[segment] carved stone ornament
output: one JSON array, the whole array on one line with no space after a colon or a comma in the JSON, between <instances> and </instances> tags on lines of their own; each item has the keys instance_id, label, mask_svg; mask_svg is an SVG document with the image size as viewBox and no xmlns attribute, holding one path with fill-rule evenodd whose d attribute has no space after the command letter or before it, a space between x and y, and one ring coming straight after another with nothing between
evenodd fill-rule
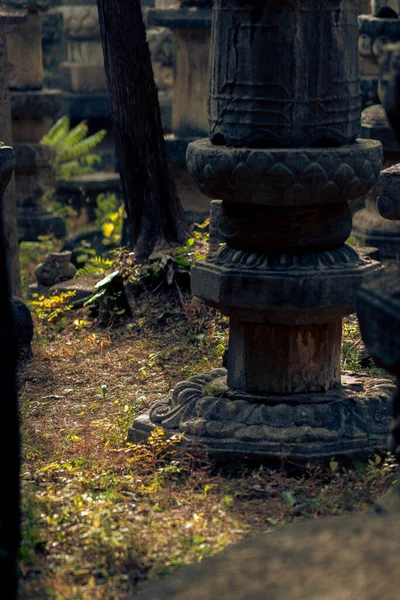
<instances>
[{"instance_id":1,"label":"carved stone ornament","mask_svg":"<svg viewBox=\"0 0 400 600\"><path fill-rule=\"evenodd\" d=\"M240 313L246 316L246 320L276 323L283 322L293 325L319 323L342 318L354 310L356 293L364 278L376 271L376 262L368 258L361 258L353 248L347 245L334 250L300 254L286 253L262 253L246 252L225 246L205 261L198 261L192 268L192 293L201 297L210 305L217 306L225 314L230 315Z\"/></svg>"},{"instance_id":2,"label":"carved stone ornament","mask_svg":"<svg viewBox=\"0 0 400 600\"><path fill-rule=\"evenodd\" d=\"M60 9L63 15L65 32L72 38L79 39L100 39L100 30L98 16L98 10L96 5L69 5L65 6L61 6Z\"/></svg>"},{"instance_id":3,"label":"carved stone ornament","mask_svg":"<svg viewBox=\"0 0 400 600\"><path fill-rule=\"evenodd\" d=\"M390 424L389 400L396 387L389 379L375 379L349 374L343 375L341 389L330 391L323 396L314 394L263 397L230 390L227 386L225 369L216 369L211 372L194 377L177 385L170 400L154 404L149 414L136 421L135 428L129 431L128 439L135 443L146 437L153 427L162 427L168 434L183 433L187 439L195 442L196 446L213 453L276 457L288 455L293 459L307 460L335 455L353 455L357 452L385 447L385 440ZM374 441L375 435L381 442Z\"/></svg>"},{"instance_id":4,"label":"carved stone ornament","mask_svg":"<svg viewBox=\"0 0 400 600\"><path fill-rule=\"evenodd\" d=\"M382 146L378 141L358 139L356 143L332 148L313 149L304 147L293 149L269 149L229 148L212 144L208 139L201 139L190 144L187 151L187 160L188 170L203 193L213 198L222 198L231 202L245 203L262 205L293 206L336 203L344 201L355 200L366 193L375 183L380 171L382 158Z\"/></svg>"}]
</instances>

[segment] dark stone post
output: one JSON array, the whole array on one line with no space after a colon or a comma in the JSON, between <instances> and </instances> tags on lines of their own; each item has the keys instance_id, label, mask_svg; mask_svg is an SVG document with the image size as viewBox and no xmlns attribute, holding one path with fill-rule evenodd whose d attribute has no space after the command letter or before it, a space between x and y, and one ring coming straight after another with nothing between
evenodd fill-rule
<instances>
[{"instance_id":1,"label":"dark stone post","mask_svg":"<svg viewBox=\"0 0 400 600\"><path fill-rule=\"evenodd\" d=\"M350 0L323 0L317 4L304 0L259 2L239 0L217 0L214 5L211 41L211 76L209 110L210 138L190 143L187 153L188 168L202 192L213 198L223 199L218 224L220 235L227 244L192 268L192 292L231 318L227 373L221 368L177 385L171 399L153 406L148 416L138 417L130 431L130 440L139 440L156 424L170 431L183 431L188 440L205 445L210 453L228 453L272 458L290 454L292 460L308 460L335 455L354 455L384 446L389 419L388 406L391 384L348 375L340 376L340 352L342 317L354 311L355 295L362 281L380 267L345 244L351 230L349 203L370 191L381 169L382 147L378 141L358 139L361 106L357 49L357 4Z\"/></svg>"},{"instance_id":2,"label":"dark stone post","mask_svg":"<svg viewBox=\"0 0 400 600\"><path fill-rule=\"evenodd\" d=\"M388 168L400 161L400 147L395 134L387 119L384 108L381 103L384 91L380 79L382 51L386 44L400 41L400 21L398 17L399 7L397 0L390 2L380 0L371 3L371 14L363 14L359 16L359 53L362 78L361 84L364 98L368 103L362 112L361 121L361 137L368 139L378 139L383 145L384 153L383 168ZM378 248L382 259L392 259L400 256L400 223L385 221L378 212L376 206L376 191L374 187L365 199L365 202L361 201L353 220L353 234L361 244Z\"/></svg>"}]
</instances>

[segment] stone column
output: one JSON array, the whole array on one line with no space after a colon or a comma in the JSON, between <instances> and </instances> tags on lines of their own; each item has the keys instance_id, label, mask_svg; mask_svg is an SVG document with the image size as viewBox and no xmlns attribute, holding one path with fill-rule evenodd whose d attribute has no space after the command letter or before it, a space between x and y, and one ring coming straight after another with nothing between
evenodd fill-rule
<instances>
[{"instance_id":1,"label":"stone column","mask_svg":"<svg viewBox=\"0 0 400 600\"><path fill-rule=\"evenodd\" d=\"M187 153L188 168L200 189L212 198L223 199L218 225L226 245L192 268L192 292L230 317L230 335L226 369L217 369L178 384L171 398L152 407L151 412L136 419L128 435L131 441L143 439L154 426L161 426L169 433L180 431L194 448L205 447L210 454L256 456L305 461L336 455L354 455L385 447L389 415L390 382L370 382L365 378L340 374L340 350L342 317L354 311L356 293L363 279L372 275L379 267L375 261L361 256L345 242L351 231L350 204L374 185L381 167L382 149L380 142L358 139L361 108L357 48L357 5L351 0L323 0L315 4L307 0L271 1L262 5L240 0L218 0L214 3L210 59L209 138L190 143ZM274 57L265 69L266 57Z\"/></svg>"},{"instance_id":2,"label":"stone column","mask_svg":"<svg viewBox=\"0 0 400 600\"><path fill-rule=\"evenodd\" d=\"M359 16L359 50L363 92L368 94L374 103L364 109L361 119L361 137L368 139L377 139L382 142L384 150L384 160L383 167L387 168L400 161L400 146L388 121L380 99L382 92L379 81L381 54L385 44L400 41L400 21L393 12L392 18L383 18L378 16L384 8L399 9L397 2L374 2L372 8L372 14ZM362 245L378 247L382 259L391 259L400 256L400 223L395 222L390 223L382 219L376 208L376 190L373 188L365 200L365 206L355 213L353 223L353 232L355 237Z\"/></svg>"},{"instance_id":3,"label":"stone column","mask_svg":"<svg viewBox=\"0 0 400 600\"><path fill-rule=\"evenodd\" d=\"M173 0L156 0L156 7L147 11L147 21L149 25L167 28L172 31L174 74L172 93L172 110L171 117L172 135L166 135L167 149L177 189L189 221L198 221L207 217L209 202L193 183L187 171L185 157L188 144L195 139L206 134L208 127L207 102L209 49L211 22L211 2L202 0L188 0L179 4Z\"/></svg>"},{"instance_id":4,"label":"stone column","mask_svg":"<svg viewBox=\"0 0 400 600\"><path fill-rule=\"evenodd\" d=\"M12 167L3 169L5 173L9 173L11 179L7 187L1 200L2 220L4 225L7 257L10 275L11 293L17 295L20 293L20 281L18 235L17 230L15 184L14 177L11 177L14 166L14 154L12 151L12 159L11 163ZM9 26L19 23L24 20L25 15L19 11L11 11L6 8L0 9L0 132L0 141L7 145L12 145L11 114L10 96L8 84L8 79L9 73L7 51L7 30ZM10 153L3 152L5 157L10 157ZM7 174L5 181L9 178Z\"/></svg>"},{"instance_id":5,"label":"stone column","mask_svg":"<svg viewBox=\"0 0 400 600\"><path fill-rule=\"evenodd\" d=\"M39 143L43 136L47 133L61 109L62 94L60 90L51 90L43 88L44 78L42 55L42 18L39 13L40 3L30 3L30 10L25 12L24 22L13 25L8 32L7 47L10 69L9 86L11 90L12 135L16 157L16 167L15 171L19 240L36 240L38 236L52 233L61 238L66 234L65 223L61 218L48 212L43 205L42 199L46 189L51 185L51 167L54 156L54 149ZM10 6L21 4L20 0L9 0Z\"/></svg>"}]
</instances>

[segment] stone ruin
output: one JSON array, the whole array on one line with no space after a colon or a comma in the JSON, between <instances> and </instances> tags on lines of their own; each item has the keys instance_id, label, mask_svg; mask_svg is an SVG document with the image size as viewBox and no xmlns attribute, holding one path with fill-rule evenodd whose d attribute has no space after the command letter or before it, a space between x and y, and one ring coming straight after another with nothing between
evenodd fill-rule
<instances>
[{"instance_id":1,"label":"stone ruin","mask_svg":"<svg viewBox=\"0 0 400 600\"><path fill-rule=\"evenodd\" d=\"M374 513L312 520L291 524L281 530L247 539L197 565L183 568L169 578L156 582L144 584L135 597L139 600L160 600L167 597L172 600L222 598L229 597L233 600L288 600L332 598L383 598L390 600L397 598L400 581L396 560L400 550L400 485L377 502ZM379 273L362 286L358 294L357 310L364 340L372 356L400 381L400 306L399 302L400 272L396 269ZM378 210L382 217L391 220L400 220L400 166L396 165L382 172L377 183L378 193ZM391 450L399 455L400 445L400 392L399 385L393 399L393 418ZM400 44L384 47L385 61L399 78ZM400 115L400 104L396 112ZM395 132L400 136L400 128Z\"/></svg>"},{"instance_id":2,"label":"stone ruin","mask_svg":"<svg viewBox=\"0 0 400 600\"><path fill-rule=\"evenodd\" d=\"M210 197L223 199L217 227L226 245L192 268L192 292L231 318L227 369L217 369L178 384L170 398L153 406L149 413L136 418L129 432L130 441L137 442L146 438L153 427L161 427L169 433L182 432L188 444L214 455L256 456L271 459L286 456L298 461L343 455L356 455L384 448L390 421L389 406L393 385L389 380L376 380L340 373L340 355L342 318L354 311L357 291L362 282L380 269L380 264L345 244L353 225L348 205L373 188L382 166L382 147L379 141L359 139L361 102L357 48L358 37L357 6L350 0L325 0L315 8L306 0L292 0L284 5L276 0L257 8L237 0L217 0L214 6L211 39L209 114L209 138L190 143L187 153L188 168L200 189ZM265 56L275 57L265 70Z\"/></svg>"},{"instance_id":3,"label":"stone ruin","mask_svg":"<svg viewBox=\"0 0 400 600\"><path fill-rule=\"evenodd\" d=\"M12 139L16 157L16 167L15 171L18 235L20 241L27 240L35 241L40 235L53 234L57 237L65 237L66 227L62 218L49 212L43 204L43 197L47 188L52 185L51 168L54 157L54 151L51 147L41 144L40 140L49 130L61 110L62 90L45 88L42 52L42 16L39 12L49 4L36 1L29 4L29 11L25 7L26 3L19 0L8 0L8 8L20 16L20 21L10 26L7 31L7 52L9 67L8 85L11 92Z\"/></svg>"},{"instance_id":4,"label":"stone ruin","mask_svg":"<svg viewBox=\"0 0 400 600\"><path fill-rule=\"evenodd\" d=\"M197 137L207 135L207 91L209 43L211 23L210 1L192 0L180 3L174 0L142 0L142 8L159 100L168 153L178 191L189 222L199 221L208 217L208 200L194 184L186 169L185 154L188 143ZM103 188L97 193L113 192L117 178L113 170L118 170L112 133L110 109L104 69L96 0L51 0L51 6L45 15L43 45L46 83L51 87L60 87L63 91L62 113L70 116L74 121L87 120L91 131L96 129L105 128L109 133L99 149L103 162L103 169L109 174L101 181ZM57 183L57 198L63 203L67 197L74 205L78 200L75 187L81 187L87 196L93 195L92 180L88 175L82 182L74 179L69 183ZM98 190L100 181L93 186ZM116 180L109 180L114 175Z\"/></svg>"},{"instance_id":5,"label":"stone ruin","mask_svg":"<svg viewBox=\"0 0 400 600\"><path fill-rule=\"evenodd\" d=\"M371 13L359 15L359 52L361 76L361 87L365 104L361 119L361 137L368 139L376 139L382 142L384 151L383 167L387 168L400 162L400 146L395 134L388 121L382 104L383 92L380 76L382 56L382 50L386 44L400 41L400 4L396 1L389 2L371 2ZM382 259L386 261L398 257L400 253L400 223L383 220L376 209L376 191L373 187L366 198L361 198L355 206L358 210L354 213L353 230L355 238L362 244L378 248Z\"/></svg>"},{"instance_id":6,"label":"stone ruin","mask_svg":"<svg viewBox=\"0 0 400 600\"><path fill-rule=\"evenodd\" d=\"M188 144L195 139L206 135L208 127L207 102L208 74L208 65L211 23L211 1L187 0L179 4L171 0L156 0L156 6L147 11L147 23L152 26L160 26L171 30L174 61L174 75L172 88L170 92L171 104L171 133L166 136L165 141L175 183L189 222L198 222L208 217L209 201L194 184L187 170L185 157Z\"/></svg>"}]
</instances>

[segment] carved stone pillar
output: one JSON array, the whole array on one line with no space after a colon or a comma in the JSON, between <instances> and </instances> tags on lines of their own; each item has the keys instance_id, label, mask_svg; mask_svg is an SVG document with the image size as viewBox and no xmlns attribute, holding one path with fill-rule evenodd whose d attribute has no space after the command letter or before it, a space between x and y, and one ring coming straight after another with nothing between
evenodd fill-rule
<instances>
[{"instance_id":1,"label":"carved stone pillar","mask_svg":"<svg viewBox=\"0 0 400 600\"><path fill-rule=\"evenodd\" d=\"M42 200L45 190L51 183L51 165L54 158L54 152L50 147L40 144L40 140L47 133L61 109L62 94L60 90L51 90L43 88L44 78L42 55L41 16L39 12L42 2L31 3L29 11L23 11L25 17L23 22L12 25L7 36L7 46L10 70L9 85L11 92L12 136L16 159L15 175L17 208L18 232L19 240L36 240L38 236L53 233L60 238L66 234L65 223L60 217L49 212L42 206ZM18 6L23 3L18 0L9 0L9 6Z\"/></svg>"},{"instance_id":2,"label":"carved stone pillar","mask_svg":"<svg viewBox=\"0 0 400 600\"><path fill-rule=\"evenodd\" d=\"M397 390L393 398L393 417L391 450L400 456L400 328L400 305L399 301L400 275L397 266L393 269L389 269L363 286L359 293L357 311L363 338L369 353L377 362L391 373L396 376L398 381ZM378 190L377 211L384 219L388 219L389 226L398 225L400 220L400 164L382 171L377 186ZM400 44L398 48L400 53Z\"/></svg>"},{"instance_id":3,"label":"carved stone pillar","mask_svg":"<svg viewBox=\"0 0 400 600\"><path fill-rule=\"evenodd\" d=\"M340 373L340 350L342 317L354 311L355 297L361 282L379 269L378 262L362 257L345 242L351 230L350 204L374 185L381 167L382 149L380 142L358 139L360 104L357 47L357 7L352 0L322 0L315 4L305 0L272 1L263 4L239 0L218 0L214 3L210 65L209 138L190 143L187 153L188 168L200 189L210 197L223 199L218 226L226 245L192 268L192 292L230 317L230 335L226 369L217 369L178 384L171 398L152 407L151 412L136 419L128 436L133 442L144 438L153 426L161 426L168 432L184 432L187 442L206 447L210 454L229 454L309 460L341 455L354 455L384 447L390 418L388 407L392 383ZM266 57L273 57L266 68Z\"/></svg>"},{"instance_id":4,"label":"carved stone pillar","mask_svg":"<svg viewBox=\"0 0 400 600\"><path fill-rule=\"evenodd\" d=\"M365 108L361 118L361 136L366 139L377 139L382 142L384 150L384 158L383 167L387 168L400 161L400 146L388 121L383 107L380 101L382 97L382 85L379 81L381 67L385 73L386 67L379 64L382 60L382 50L386 44L400 41L400 18L382 18L375 16L388 2L380 2L375 4L375 11L370 15L360 15L359 20L360 33L359 42L360 65L363 73L364 90L367 84L374 85L378 93L377 102ZM365 202L365 206L355 213L353 223L353 234L362 245L377 247L383 259L397 258L400 254L400 222L389 223L380 216L376 208L376 190L372 189ZM398 9L397 3L392 3L392 8Z\"/></svg>"},{"instance_id":5,"label":"carved stone pillar","mask_svg":"<svg viewBox=\"0 0 400 600\"><path fill-rule=\"evenodd\" d=\"M171 119L172 135L166 135L166 143L174 178L184 209L190 221L200 220L208 215L209 202L193 183L187 171L185 157L188 144L195 139L206 134L208 129L207 102L208 78L208 67L211 21L210 0L188 0L179 4L174 0L156 0L156 7L147 11L147 21L149 25L165 27L172 31L173 57L173 67L172 106Z\"/></svg>"},{"instance_id":6,"label":"carved stone pillar","mask_svg":"<svg viewBox=\"0 0 400 600\"><path fill-rule=\"evenodd\" d=\"M11 287L11 293L16 295L20 294L20 281L19 258L16 207L15 182L12 175L15 164L15 156L13 151L2 150L5 162L9 167L4 166L3 171L7 175L2 175L4 178L3 193L0 204L5 237L6 250L9 272L9 279ZM7 50L7 31L9 27L24 20L25 15L19 11L11 11L3 7L0 11L0 132L0 141L7 146L12 145L11 117L11 107L8 80L9 72Z\"/></svg>"}]
</instances>

